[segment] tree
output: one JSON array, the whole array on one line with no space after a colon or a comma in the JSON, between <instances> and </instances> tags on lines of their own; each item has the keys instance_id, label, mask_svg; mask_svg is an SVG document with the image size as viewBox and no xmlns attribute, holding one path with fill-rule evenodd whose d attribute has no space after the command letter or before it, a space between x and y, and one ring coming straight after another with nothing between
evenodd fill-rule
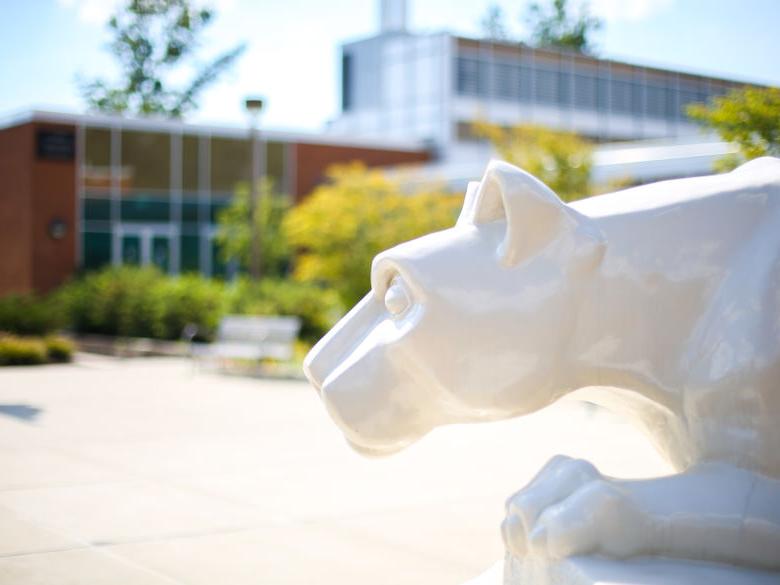
<instances>
[{"instance_id":1,"label":"tree","mask_svg":"<svg viewBox=\"0 0 780 585\"><path fill-rule=\"evenodd\" d=\"M692 104L687 109L688 115L706 128L716 131L724 141L736 144L739 149L739 154L726 157L716 163L716 169L724 171L735 167L743 161L763 156L780 156L780 88L745 88L733 90L727 95L714 98L709 104Z\"/></svg>"},{"instance_id":2,"label":"tree","mask_svg":"<svg viewBox=\"0 0 780 585\"><path fill-rule=\"evenodd\" d=\"M206 8L196 8L191 0L129 0L107 23L113 38L109 48L120 64L122 81L115 86L100 78L81 83L81 92L89 107L98 111L117 113L129 112L143 115L156 114L178 119L197 107L197 97L238 59L245 47L242 43L198 69L189 84L179 89L173 89L167 79L171 71L185 64L198 46L198 37L213 18L213 11Z\"/></svg>"},{"instance_id":3,"label":"tree","mask_svg":"<svg viewBox=\"0 0 780 585\"><path fill-rule=\"evenodd\" d=\"M227 262L236 262L241 269L248 269L250 262L250 251L253 222L259 236L263 262L263 276L274 277L286 276L290 262L290 248L282 228L282 222L291 205L289 198L274 192L272 181L267 177L261 180L259 187L259 204L254 213L254 218L250 219L250 184L240 184L236 190L235 194L228 207L219 212L217 219L218 227L216 239L223 257Z\"/></svg>"},{"instance_id":4,"label":"tree","mask_svg":"<svg viewBox=\"0 0 780 585\"><path fill-rule=\"evenodd\" d=\"M481 21L481 26L484 38L494 41L505 41L509 39L509 35L506 23L506 19L503 9L497 4L490 4L487 9Z\"/></svg>"},{"instance_id":5,"label":"tree","mask_svg":"<svg viewBox=\"0 0 780 585\"><path fill-rule=\"evenodd\" d=\"M284 228L289 241L297 249L294 276L299 281L321 283L337 290L344 305L350 308L370 289L370 267L373 257L380 252L401 242L454 225L459 210L462 204L462 196L446 194L435 190L428 190L410 194L404 193L399 184L391 180L378 170L368 170L360 163L335 167L328 172L329 182L316 188L306 200L291 210L285 220Z\"/></svg>"},{"instance_id":6,"label":"tree","mask_svg":"<svg viewBox=\"0 0 780 585\"><path fill-rule=\"evenodd\" d=\"M490 140L500 157L534 175L544 182L566 202L589 196L592 191L590 180L591 176L593 147L590 143L574 133L551 130L540 126L530 125L519 125L508 128L484 122L476 122L473 128L475 134Z\"/></svg>"},{"instance_id":7,"label":"tree","mask_svg":"<svg viewBox=\"0 0 780 585\"><path fill-rule=\"evenodd\" d=\"M603 25L601 20L589 14L587 5L583 5L578 15L572 15L568 0L553 0L552 5L548 8L543 7L539 2L533 2L529 7L526 14L526 20L531 30L531 42L534 46L543 47L553 47L573 50L583 53L593 53L592 34L598 31Z\"/></svg>"}]
</instances>

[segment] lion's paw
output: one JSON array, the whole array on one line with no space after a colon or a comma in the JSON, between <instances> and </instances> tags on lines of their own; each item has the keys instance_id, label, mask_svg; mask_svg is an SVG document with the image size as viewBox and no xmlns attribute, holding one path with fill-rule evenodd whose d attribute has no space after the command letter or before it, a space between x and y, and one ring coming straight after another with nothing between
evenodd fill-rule
<instances>
[{"instance_id":1,"label":"lion's paw","mask_svg":"<svg viewBox=\"0 0 780 585\"><path fill-rule=\"evenodd\" d=\"M556 455L528 485L508 499L506 506L506 517L501 528L507 550L517 558L530 554L559 558L580 554L598 553L623 558L642 550L649 528L647 519L624 488L617 483L602 476L590 462Z\"/></svg>"}]
</instances>

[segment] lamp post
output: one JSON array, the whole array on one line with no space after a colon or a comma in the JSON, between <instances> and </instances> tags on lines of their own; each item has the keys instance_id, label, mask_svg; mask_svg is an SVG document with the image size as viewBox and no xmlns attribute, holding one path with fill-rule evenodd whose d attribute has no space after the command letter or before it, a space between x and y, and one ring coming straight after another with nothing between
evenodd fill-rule
<instances>
[{"instance_id":1,"label":"lamp post","mask_svg":"<svg viewBox=\"0 0 780 585\"><path fill-rule=\"evenodd\" d=\"M257 211L261 203L260 199L261 157L261 149L259 127L259 117L264 104L263 98L246 98L244 105L250 117L250 132L252 145L251 149L252 153L250 197L249 207L250 227L250 274L253 279L258 280L262 272L262 249L258 224L255 217Z\"/></svg>"}]
</instances>

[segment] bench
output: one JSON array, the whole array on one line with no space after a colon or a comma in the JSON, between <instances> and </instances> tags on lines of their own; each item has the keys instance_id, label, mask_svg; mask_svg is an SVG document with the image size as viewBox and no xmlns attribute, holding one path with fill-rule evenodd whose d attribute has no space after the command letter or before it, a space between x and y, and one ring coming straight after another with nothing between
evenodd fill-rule
<instances>
[{"instance_id":1,"label":"bench","mask_svg":"<svg viewBox=\"0 0 780 585\"><path fill-rule=\"evenodd\" d=\"M292 359L294 352L294 342L297 337L301 323L299 317L285 316L264 316L228 315L221 320L218 327L215 342L208 344L193 344L192 354L194 358L228 360L226 359L258 360L268 358L283 361Z\"/></svg>"}]
</instances>

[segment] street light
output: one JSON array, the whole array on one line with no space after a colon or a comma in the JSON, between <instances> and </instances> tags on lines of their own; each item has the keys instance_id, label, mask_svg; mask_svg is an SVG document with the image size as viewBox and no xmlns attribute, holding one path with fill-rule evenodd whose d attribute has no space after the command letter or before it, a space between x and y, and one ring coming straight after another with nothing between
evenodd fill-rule
<instances>
[{"instance_id":1,"label":"street light","mask_svg":"<svg viewBox=\"0 0 780 585\"><path fill-rule=\"evenodd\" d=\"M251 239L250 248L250 276L256 280L260 278L262 271L262 250L258 225L255 219L256 210L261 206L259 184L261 176L261 146L259 128L259 117L264 105L264 99L255 97L245 99L244 105L250 117L250 131L252 147L251 181L249 210Z\"/></svg>"}]
</instances>

